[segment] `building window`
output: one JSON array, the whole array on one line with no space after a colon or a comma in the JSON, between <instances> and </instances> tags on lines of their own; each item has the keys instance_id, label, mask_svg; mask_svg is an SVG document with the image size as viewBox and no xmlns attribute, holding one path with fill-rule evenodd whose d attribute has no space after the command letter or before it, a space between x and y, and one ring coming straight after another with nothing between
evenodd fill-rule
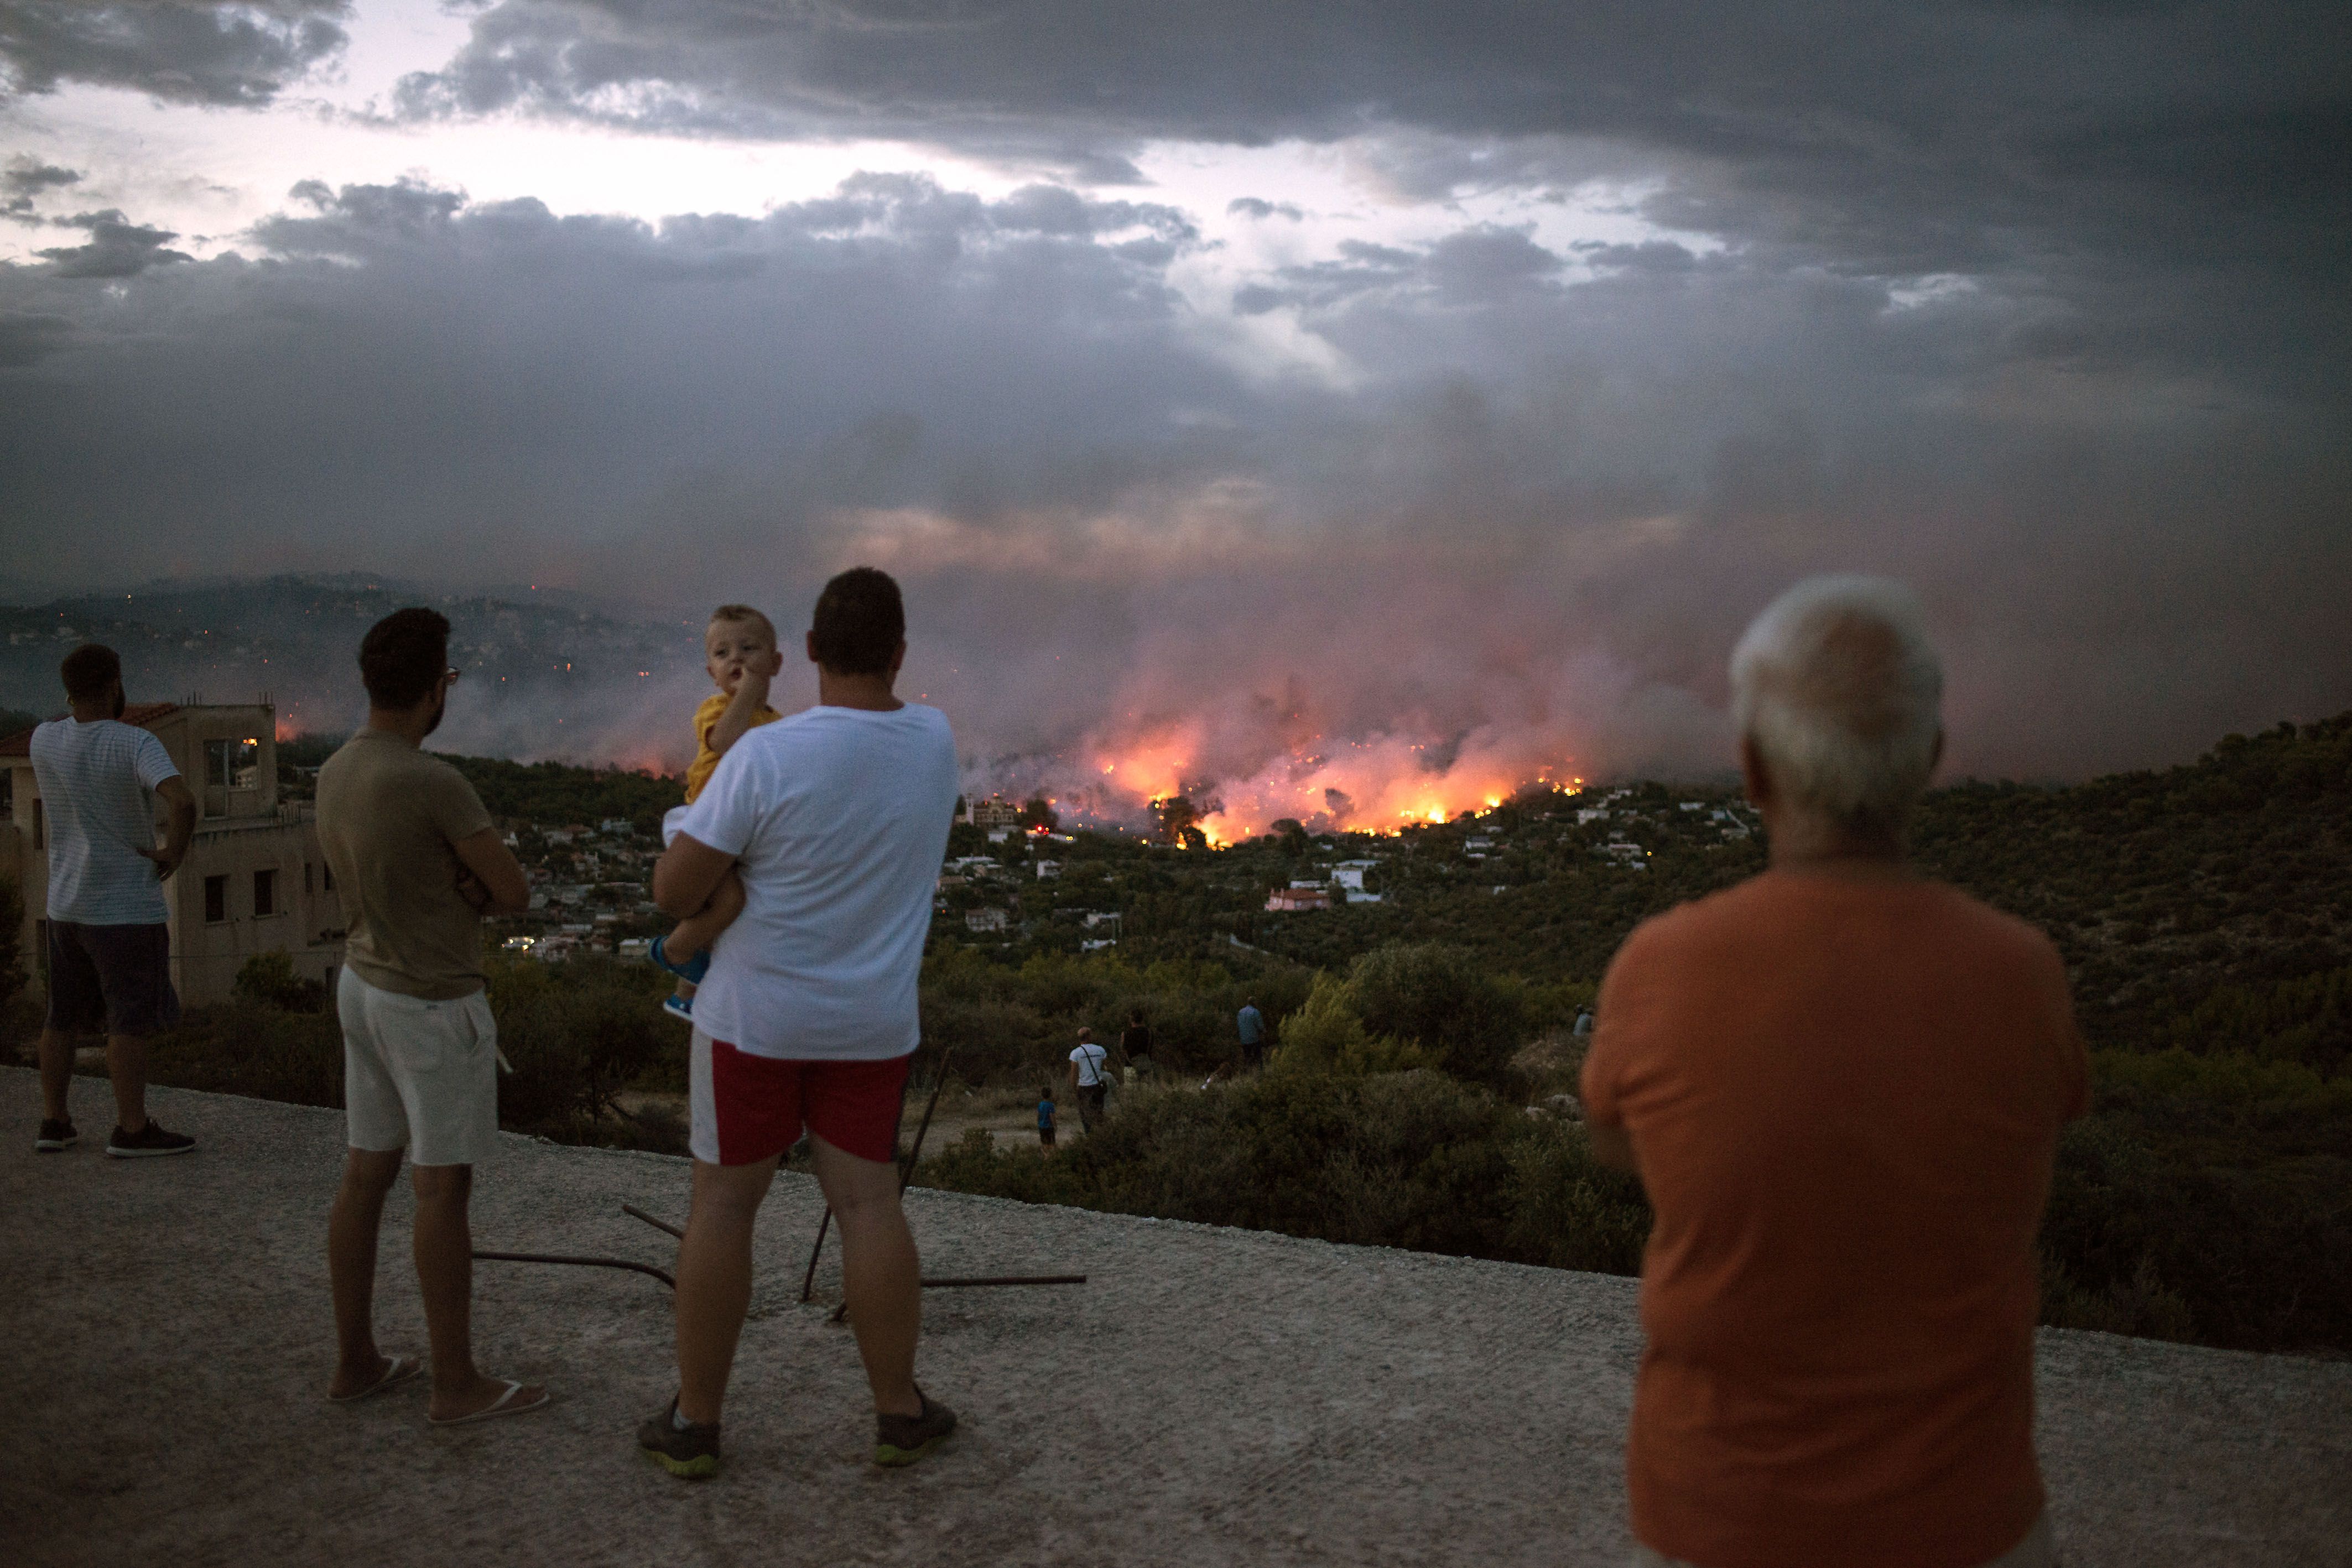
<instances>
[{"instance_id":1,"label":"building window","mask_svg":"<svg viewBox=\"0 0 2352 1568\"><path fill-rule=\"evenodd\" d=\"M0 819L13 820L14 812L13 796L16 768L0 768Z\"/></svg>"},{"instance_id":2,"label":"building window","mask_svg":"<svg viewBox=\"0 0 2352 1568\"><path fill-rule=\"evenodd\" d=\"M37 796L32 804L32 823L35 849L47 849L44 801Z\"/></svg>"},{"instance_id":3,"label":"building window","mask_svg":"<svg viewBox=\"0 0 2352 1568\"><path fill-rule=\"evenodd\" d=\"M276 869L256 870L253 875L253 910L256 917L270 916L278 913L276 899Z\"/></svg>"},{"instance_id":4,"label":"building window","mask_svg":"<svg viewBox=\"0 0 2352 1568\"><path fill-rule=\"evenodd\" d=\"M244 739L217 739L205 742L206 782L210 787L240 789L257 788L259 769L259 740L248 737Z\"/></svg>"},{"instance_id":5,"label":"building window","mask_svg":"<svg viewBox=\"0 0 2352 1568\"><path fill-rule=\"evenodd\" d=\"M313 870L312 863L306 861L304 864L303 891L306 897L313 894Z\"/></svg>"},{"instance_id":6,"label":"building window","mask_svg":"<svg viewBox=\"0 0 2352 1568\"><path fill-rule=\"evenodd\" d=\"M331 863L322 862L320 867L323 891L331 893L336 888Z\"/></svg>"},{"instance_id":7,"label":"building window","mask_svg":"<svg viewBox=\"0 0 2352 1568\"><path fill-rule=\"evenodd\" d=\"M228 919L226 905L227 877L224 874L205 877L205 919L209 924L224 923Z\"/></svg>"}]
</instances>

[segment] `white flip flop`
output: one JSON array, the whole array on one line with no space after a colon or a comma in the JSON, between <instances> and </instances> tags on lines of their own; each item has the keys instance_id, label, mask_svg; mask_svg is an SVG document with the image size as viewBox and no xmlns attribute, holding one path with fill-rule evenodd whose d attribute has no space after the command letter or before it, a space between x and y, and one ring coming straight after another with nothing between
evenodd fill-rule
<instances>
[{"instance_id":1,"label":"white flip flop","mask_svg":"<svg viewBox=\"0 0 2352 1568\"><path fill-rule=\"evenodd\" d=\"M511 1403L526 1385L516 1380L502 1380L506 1387L498 1399L481 1410L466 1416L448 1418L427 1417L431 1426L437 1427L451 1427L513 1416L544 1408L551 1403L551 1394L543 1391L536 1400L524 1404Z\"/></svg>"},{"instance_id":2,"label":"white flip flop","mask_svg":"<svg viewBox=\"0 0 2352 1568\"><path fill-rule=\"evenodd\" d=\"M329 1395L330 1403L349 1404L363 1400L412 1379L425 1369L425 1357L394 1355L389 1359L389 1365L384 1373L376 1382L356 1392L341 1396Z\"/></svg>"}]
</instances>

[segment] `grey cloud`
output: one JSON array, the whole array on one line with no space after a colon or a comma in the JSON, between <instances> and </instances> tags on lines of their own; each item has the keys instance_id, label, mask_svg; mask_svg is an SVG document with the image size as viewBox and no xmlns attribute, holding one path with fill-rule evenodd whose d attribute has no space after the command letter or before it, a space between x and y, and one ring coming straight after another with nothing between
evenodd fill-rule
<instances>
[{"instance_id":1,"label":"grey cloud","mask_svg":"<svg viewBox=\"0 0 2352 1568\"><path fill-rule=\"evenodd\" d=\"M1294 204L1271 202L1258 197L1240 197L1229 202L1226 211L1229 215L1240 215L1261 221L1280 216L1294 222L1302 221L1303 211Z\"/></svg>"},{"instance_id":2,"label":"grey cloud","mask_svg":"<svg viewBox=\"0 0 2352 1568\"><path fill-rule=\"evenodd\" d=\"M1672 241L1654 240L1633 244L1605 244L1598 242L1580 242L1571 246L1579 259L1594 267L1622 268L1645 272L1670 273L1689 272L1698 267L1698 259L1687 247Z\"/></svg>"},{"instance_id":3,"label":"grey cloud","mask_svg":"<svg viewBox=\"0 0 2352 1568\"><path fill-rule=\"evenodd\" d=\"M154 266L192 260L186 253L166 248L167 242L179 236L173 232L130 223L119 209L109 209L55 221L64 225L86 229L89 242L79 246L44 248L37 252L59 277L127 279Z\"/></svg>"},{"instance_id":4,"label":"grey cloud","mask_svg":"<svg viewBox=\"0 0 2352 1568\"><path fill-rule=\"evenodd\" d=\"M67 80L124 88L166 100L209 105L250 107L270 102L281 90L340 52L347 40L339 21L352 14L349 0L11 0L0 12L0 96L49 93Z\"/></svg>"},{"instance_id":5,"label":"grey cloud","mask_svg":"<svg viewBox=\"0 0 2352 1568\"><path fill-rule=\"evenodd\" d=\"M77 183L82 177L79 172L56 165L47 164L26 155L17 155L0 170L0 194L7 198L0 204L0 214L24 219L33 213L35 196L44 190Z\"/></svg>"},{"instance_id":6,"label":"grey cloud","mask_svg":"<svg viewBox=\"0 0 2352 1568\"><path fill-rule=\"evenodd\" d=\"M1595 768L1718 763L1722 659L1743 621L1794 575L1835 566L1892 571L1920 586L1951 663L1956 769L2038 773L2163 761L2231 728L2343 707L2352 689L2336 586L2352 570L2340 405L2221 387L2218 408L2108 347L2134 310L2169 312L2177 293L2081 310L1999 280L1901 307L1882 280L1820 268L1606 266L1589 277L1517 231L1472 226L1423 247L1363 245L1255 285L1296 308L1348 373L1269 375L1219 354L1149 245L1192 244L1165 208L1040 190L994 203L913 175L869 175L760 216L572 217L421 185L306 187L228 256L145 271L108 299L47 267L0 267L0 487L26 525L7 549L28 576L372 567L448 582L561 581L688 614L722 597L793 607L835 567L868 559L901 575L919 631L911 689L943 703L996 777L1066 777L1093 739L1182 719L1209 776L1246 782L1307 747L1359 747L1394 735L1480 757L1520 736Z\"/></svg>"},{"instance_id":7,"label":"grey cloud","mask_svg":"<svg viewBox=\"0 0 2352 1568\"><path fill-rule=\"evenodd\" d=\"M68 346L77 335L73 321L60 314L0 309L0 368L27 367Z\"/></svg>"}]
</instances>

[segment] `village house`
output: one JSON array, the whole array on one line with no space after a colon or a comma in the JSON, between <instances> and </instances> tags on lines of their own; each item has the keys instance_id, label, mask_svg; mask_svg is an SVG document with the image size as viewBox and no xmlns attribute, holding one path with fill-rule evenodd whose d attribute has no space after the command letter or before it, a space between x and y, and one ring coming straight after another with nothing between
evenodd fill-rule
<instances>
[{"instance_id":1,"label":"village house","mask_svg":"<svg viewBox=\"0 0 2352 1568\"><path fill-rule=\"evenodd\" d=\"M967 821L972 825L984 829L1010 829L1017 825L1020 808L1012 802L993 796L984 800L967 800Z\"/></svg>"},{"instance_id":2,"label":"village house","mask_svg":"<svg viewBox=\"0 0 2352 1568\"><path fill-rule=\"evenodd\" d=\"M122 718L157 735L197 800L199 816L186 860L165 887L173 984L184 1003L203 1006L228 1000L238 969L258 953L285 952L298 977L332 985L343 952L343 915L320 845L310 804L279 800L273 706L269 704L195 706L159 703L132 705ZM31 766L28 730L0 739L0 868L14 873L25 909L19 941L32 968L47 977L47 814Z\"/></svg>"},{"instance_id":3,"label":"village house","mask_svg":"<svg viewBox=\"0 0 2352 1568\"><path fill-rule=\"evenodd\" d=\"M1264 907L1267 913L1290 913L1329 909L1330 896L1328 889L1321 886L1294 886L1272 890Z\"/></svg>"}]
</instances>

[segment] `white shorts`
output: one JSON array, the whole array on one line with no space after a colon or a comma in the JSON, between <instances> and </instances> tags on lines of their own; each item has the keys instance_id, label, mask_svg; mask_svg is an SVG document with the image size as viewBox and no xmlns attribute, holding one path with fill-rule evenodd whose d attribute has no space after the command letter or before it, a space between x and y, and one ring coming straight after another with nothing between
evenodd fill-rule
<instances>
[{"instance_id":1,"label":"white shorts","mask_svg":"<svg viewBox=\"0 0 2352 1568\"><path fill-rule=\"evenodd\" d=\"M344 1040L344 1082L349 1147L379 1153L407 1148L415 1166L467 1166L484 1162L495 1150L498 1127L496 1025L485 992L437 1002L385 990L368 984L347 964L338 982L338 1009Z\"/></svg>"}]
</instances>

